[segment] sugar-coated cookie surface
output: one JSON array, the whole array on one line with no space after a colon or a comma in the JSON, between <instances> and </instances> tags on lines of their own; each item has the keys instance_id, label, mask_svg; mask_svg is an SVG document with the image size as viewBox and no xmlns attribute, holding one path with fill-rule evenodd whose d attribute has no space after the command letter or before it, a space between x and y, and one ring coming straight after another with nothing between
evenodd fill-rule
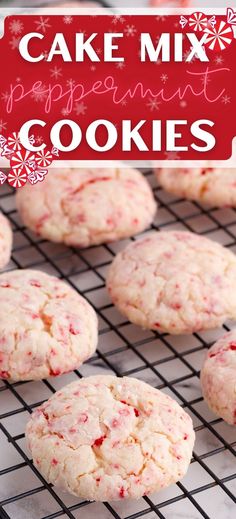
<instances>
[{"instance_id":1,"label":"sugar-coated cookie surface","mask_svg":"<svg viewBox=\"0 0 236 519\"><path fill-rule=\"evenodd\" d=\"M201 371L201 381L203 396L212 411L217 415L224 419L227 423L236 425L236 329L226 334L211 347L208 352Z\"/></svg>"},{"instance_id":2,"label":"sugar-coated cookie surface","mask_svg":"<svg viewBox=\"0 0 236 519\"><path fill-rule=\"evenodd\" d=\"M25 225L43 237L55 242L59 242L78 247L85 247L128 237L141 231L148 227L152 221L156 210L156 206L151 189L147 181L139 171L132 169L114 169L107 169L52 170L45 181L34 186L28 185L17 193L17 205Z\"/></svg>"},{"instance_id":3,"label":"sugar-coated cookie surface","mask_svg":"<svg viewBox=\"0 0 236 519\"><path fill-rule=\"evenodd\" d=\"M11 254L12 244L12 231L10 225L10 224L7 219L4 215L0 213L0 269L1 269L9 262Z\"/></svg>"},{"instance_id":4,"label":"sugar-coated cookie surface","mask_svg":"<svg viewBox=\"0 0 236 519\"><path fill-rule=\"evenodd\" d=\"M191 418L172 398L143 382L133 378L97 375L76 381L56 393L45 403L34 411L26 431L27 442L35 465L47 481L63 489L84 499L100 501L115 500L127 498L137 498L166 487L183 477L190 463L194 441L194 433Z\"/></svg>"},{"instance_id":5,"label":"sugar-coated cookie surface","mask_svg":"<svg viewBox=\"0 0 236 519\"><path fill-rule=\"evenodd\" d=\"M171 231L151 233L146 237L132 243L116 256L108 272L107 285L112 301L118 308L130 321L143 327L176 334L185 334L220 326L228 318L236 319L236 256L229 250L217 243L206 238L189 232Z\"/></svg>"},{"instance_id":6,"label":"sugar-coated cookie surface","mask_svg":"<svg viewBox=\"0 0 236 519\"><path fill-rule=\"evenodd\" d=\"M8 272L0 275L0 378L16 381L23 380L40 379L61 374L79 367L83 361L90 357L94 353L97 342L97 318L95 312L85 299L61 280L38 271L28 270L17 270Z\"/></svg>"},{"instance_id":7,"label":"sugar-coated cookie surface","mask_svg":"<svg viewBox=\"0 0 236 519\"><path fill-rule=\"evenodd\" d=\"M236 169L205 168L179 169L169 169L156 169L155 173L160 184L165 190L180 197L208 204L212 206L221 207L227 206L236 207Z\"/></svg>"}]
</instances>

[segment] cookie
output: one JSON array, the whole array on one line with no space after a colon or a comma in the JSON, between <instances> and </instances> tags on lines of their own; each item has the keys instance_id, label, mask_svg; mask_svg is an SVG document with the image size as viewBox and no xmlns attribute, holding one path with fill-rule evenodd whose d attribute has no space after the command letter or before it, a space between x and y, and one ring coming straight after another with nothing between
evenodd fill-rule
<instances>
[{"instance_id":1,"label":"cookie","mask_svg":"<svg viewBox=\"0 0 236 519\"><path fill-rule=\"evenodd\" d=\"M34 186L28 185L17 193L17 205L22 218L25 225L44 238L56 242L60 242L77 247L86 247L125 238L142 231L149 226L154 217L156 206L151 189L147 181L139 171L132 169L81 169L77 170L52 170L45 181Z\"/></svg>"},{"instance_id":2,"label":"cookie","mask_svg":"<svg viewBox=\"0 0 236 519\"><path fill-rule=\"evenodd\" d=\"M236 425L236 329L226 334L211 347L208 352L201 371L201 383L203 395L210 409L218 416L222 418L229 424Z\"/></svg>"},{"instance_id":3,"label":"cookie","mask_svg":"<svg viewBox=\"0 0 236 519\"><path fill-rule=\"evenodd\" d=\"M229 207L236 207L236 169L193 168L194 169L156 169L156 175L160 184L166 191L179 197L207 204L211 206L220 207L228 206Z\"/></svg>"},{"instance_id":4,"label":"cookie","mask_svg":"<svg viewBox=\"0 0 236 519\"><path fill-rule=\"evenodd\" d=\"M229 250L219 244L204 237L189 232L171 231L152 233L142 239L132 243L116 256L108 272L107 285L112 301L125 316L132 322L145 328L176 334L186 334L219 326L228 318L236 319L236 256Z\"/></svg>"},{"instance_id":5,"label":"cookie","mask_svg":"<svg viewBox=\"0 0 236 519\"><path fill-rule=\"evenodd\" d=\"M77 368L94 353L97 342L97 319L94 311L84 298L62 281L39 271L27 270L19 270L6 273L0 275L0 378L14 381L43 379L49 376L55 376Z\"/></svg>"},{"instance_id":6,"label":"cookie","mask_svg":"<svg viewBox=\"0 0 236 519\"><path fill-rule=\"evenodd\" d=\"M0 212L0 269L1 269L6 266L10 259L12 246L12 231L9 223L6 217L1 214Z\"/></svg>"},{"instance_id":7,"label":"cookie","mask_svg":"<svg viewBox=\"0 0 236 519\"><path fill-rule=\"evenodd\" d=\"M26 435L28 445L32 455L34 464L47 481L83 499L101 501L137 498L164 488L184 477L190 462L194 441L194 433L191 419L178 403L164 393L139 380L133 378L97 375L76 381L56 393L45 403L33 412L31 419L27 426Z\"/></svg>"}]
</instances>

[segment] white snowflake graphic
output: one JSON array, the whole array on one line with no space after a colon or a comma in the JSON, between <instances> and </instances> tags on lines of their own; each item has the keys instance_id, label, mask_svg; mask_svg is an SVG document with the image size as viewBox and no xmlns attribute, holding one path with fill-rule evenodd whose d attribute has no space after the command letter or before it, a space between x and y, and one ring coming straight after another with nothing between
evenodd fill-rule
<instances>
[{"instance_id":1,"label":"white snowflake graphic","mask_svg":"<svg viewBox=\"0 0 236 519\"><path fill-rule=\"evenodd\" d=\"M185 108L187 106L187 102L183 100L180 101L180 106L181 108Z\"/></svg>"},{"instance_id":2,"label":"white snowflake graphic","mask_svg":"<svg viewBox=\"0 0 236 519\"><path fill-rule=\"evenodd\" d=\"M64 117L68 116L70 112L65 106L63 109L62 107L61 113Z\"/></svg>"},{"instance_id":3,"label":"white snowflake graphic","mask_svg":"<svg viewBox=\"0 0 236 519\"><path fill-rule=\"evenodd\" d=\"M95 65L91 65L90 69L93 73L96 69L96 66Z\"/></svg>"},{"instance_id":4,"label":"white snowflake graphic","mask_svg":"<svg viewBox=\"0 0 236 519\"><path fill-rule=\"evenodd\" d=\"M126 25L124 32L125 32L126 36L130 37L128 36L134 37L134 36L137 31L134 25Z\"/></svg>"},{"instance_id":5,"label":"white snowflake graphic","mask_svg":"<svg viewBox=\"0 0 236 519\"><path fill-rule=\"evenodd\" d=\"M216 56L214 61L217 66L220 65L222 65L224 62L224 60L222 56L220 55L218 55Z\"/></svg>"},{"instance_id":6,"label":"white snowflake graphic","mask_svg":"<svg viewBox=\"0 0 236 519\"><path fill-rule=\"evenodd\" d=\"M203 85L206 85L210 83L211 79L209 76L209 75L204 74L202 75L204 76L200 77L200 81L201 81Z\"/></svg>"},{"instance_id":7,"label":"white snowflake graphic","mask_svg":"<svg viewBox=\"0 0 236 519\"><path fill-rule=\"evenodd\" d=\"M5 129L6 131L7 125L8 124L1 119L0 120L0 132L4 131Z\"/></svg>"},{"instance_id":8,"label":"white snowflake graphic","mask_svg":"<svg viewBox=\"0 0 236 519\"><path fill-rule=\"evenodd\" d=\"M36 30L40 31L40 30L44 33L46 33L46 30L52 26L48 23L49 21L49 17L45 18L42 16L40 16L39 19L34 22L36 25Z\"/></svg>"},{"instance_id":9,"label":"white snowflake graphic","mask_svg":"<svg viewBox=\"0 0 236 519\"><path fill-rule=\"evenodd\" d=\"M156 110L158 111L159 109L159 105L160 107L161 103L159 100L158 102L156 98L149 98L148 103L146 105L150 110L152 112Z\"/></svg>"},{"instance_id":10,"label":"white snowflake graphic","mask_svg":"<svg viewBox=\"0 0 236 519\"><path fill-rule=\"evenodd\" d=\"M13 36L11 40L10 39L9 44L12 50L15 50L19 48L19 43L21 38L19 37Z\"/></svg>"},{"instance_id":11,"label":"white snowflake graphic","mask_svg":"<svg viewBox=\"0 0 236 519\"><path fill-rule=\"evenodd\" d=\"M34 100L34 101L38 102L42 102L47 98L48 90L46 85L44 84L42 84L36 89L32 92L31 96Z\"/></svg>"},{"instance_id":12,"label":"white snowflake graphic","mask_svg":"<svg viewBox=\"0 0 236 519\"><path fill-rule=\"evenodd\" d=\"M74 81L71 77L70 79L66 81L66 85L70 88L73 89L76 83L75 80Z\"/></svg>"},{"instance_id":13,"label":"white snowflake graphic","mask_svg":"<svg viewBox=\"0 0 236 519\"><path fill-rule=\"evenodd\" d=\"M126 106L127 104L127 100L123 99L121 103L122 106Z\"/></svg>"},{"instance_id":14,"label":"white snowflake graphic","mask_svg":"<svg viewBox=\"0 0 236 519\"><path fill-rule=\"evenodd\" d=\"M222 103L225 105L229 104L230 102L231 104L231 97L230 97L227 95L226 95L222 97Z\"/></svg>"},{"instance_id":15,"label":"white snowflake graphic","mask_svg":"<svg viewBox=\"0 0 236 519\"><path fill-rule=\"evenodd\" d=\"M86 109L87 111L87 106L82 101L81 103L77 102L75 105L74 111L76 112L76 115L85 115Z\"/></svg>"},{"instance_id":16,"label":"white snowflake graphic","mask_svg":"<svg viewBox=\"0 0 236 519\"><path fill-rule=\"evenodd\" d=\"M120 69L121 71L126 66L124 62L117 62L116 64L116 68Z\"/></svg>"},{"instance_id":17,"label":"white snowflake graphic","mask_svg":"<svg viewBox=\"0 0 236 519\"><path fill-rule=\"evenodd\" d=\"M63 18L63 20L64 24L69 25L73 22L73 17L70 15L65 15Z\"/></svg>"},{"instance_id":18,"label":"white snowflake graphic","mask_svg":"<svg viewBox=\"0 0 236 519\"><path fill-rule=\"evenodd\" d=\"M13 20L12 20L9 26L10 32L15 35L18 35L23 31L24 27L23 23L19 20L15 20L17 19Z\"/></svg>"},{"instance_id":19,"label":"white snowflake graphic","mask_svg":"<svg viewBox=\"0 0 236 519\"><path fill-rule=\"evenodd\" d=\"M39 135L35 137L35 143L39 145L41 145L43 142L43 137Z\"/></svg>"},{"instance_id":20,"label":"white snowflake graphic","mask_svg":"<svg viewBox=\"0 0 236 519\"><path fill-rule=\"evenodd\" d=\"M62 77L62 69L57 67L56 65L53 69L50 69L50 76L55 79L58 79L61 75Z\"/></svg>"},{"instance_id":21,"label":"white snowflake graphic","mask_svg":"<svg viewBox=\"0 0 236 519\"><path fill-rule=\"evenodd\" d=\"M5 102L7 102L9 98L9 93L8 92L5 92L1 93L1 99Z\"/></svg>"},{"instance_id":22,"label":"white snowflake graphic","mask_svg":"<svg viewBox=\"0 0 236 519\"><path fill-rule=\"evenodd\" d=\"M125 21L125 18L121 15L114 15L112 18L112 24L116 25L119 21L122 25Z\"/></svg>"},{"instance_id":23,"label":"white snowflake graphic","mask_svg":"<svg viewBox=\"0 0 236 519\"><path fill-rule=\"evenodd\" d=\"M163 73L160 77L160 78L163 83L167 83L166 82L168 79L168 75Z\"/></svg>"}]
</instances>

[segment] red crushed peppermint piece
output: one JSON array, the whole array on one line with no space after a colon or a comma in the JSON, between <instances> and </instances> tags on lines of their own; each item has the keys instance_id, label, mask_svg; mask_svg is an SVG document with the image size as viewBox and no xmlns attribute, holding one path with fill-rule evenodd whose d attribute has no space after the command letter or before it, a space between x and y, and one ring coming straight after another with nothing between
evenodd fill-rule
<instances>
[{"instance_id":1,"label":"red crushed peppermint piece","mask_svg":"<svg viewBox=\"0 0 236 519\"><path fill-rule=\"evenodd\" d=\"M71 324L70 324L69 328L69 332L73 335L79 335L80 331L77 329L76 328L76 327Z\"/></svg>"},{"instance_id":2,"label":"red crushed peppermint piece","mask_svg":"<svg viewBox=\"0 0 236 519\"><path fill-rule=\"evenodd\" d=\"M120 421L116 419L113 419L111 425L114 429L115 428L121 425Z\"/></svg>"},{"instance_id":3,"label":"red crushed peppermint piece","mask_svg":"<svg viewBox=\"0 0 236 519\"><path fill-rule=\"evenodd\" d=\"M88 420L88 415L85 413L81 413L78 418L78 423L86 423Z\"/></svg>"},{"instance_id":4,"label":"red crushed peppermint piece","mask_svg":"<svg viewBox=\"0 0 236 519\"><path fill-rule=\"evenodd\" d=\"M133 408L134 413L136 417L140 416L140 412L137 408ZM120 402L126 405L130 406L132 405L123 400L120 401ZM119 413L122 415L122 414L126 414L125 413L120 411ZM127 415L129 414L128 412Z\"/></svg>"},{"instance_id":5,"label":"red crushed peppermint piece","mask_svg":"<svg viewBox=\"0 0 236 519\"><path fill-rule=\"evenodd\" d=\"M175 310L177 310L181 309L182 305L179 303L173 303L172 305L171 303L171 308Z\"/></svg>"},{"instance_id":6,"label":"red crushed peppermint piece","mask_svg":"<svg viewBox=\"0 0 236 519\"><path fill-rule=\"evenodd\" d=\"M30 285L38 288L41 288L41 285L39 281L37 280L31 280L30 283Z\"/></svg>"},{"instance_id":7,"label":"red crushed peppermint piece","mask_svg":"<svg viewBox=\"0 0 236 519\"><path fill-rule=\"evenodd\" d=\"M69 433L73 434L77 432L77 429L74 427L73 427L69 429Z\"/></svg>"},{"instance_id":8,"label":"red crushed peppermint piece","mask_svg":"<svg viewBox=\"0 0 236 519\"><path fill-rule=\"evenodd\" d=\"M93 446L100 447L104 441L106 437L107 436L101 436L101 437L96 439L93 444Z\"/></svg>"},{"instance_id":9,"label":"red crushed peppermint piece","mask_svg":"<svg viewBox=\"0 0 236 519\"><path fill-rule=\"evenodd\" d=\"M129 416L130 414L130 413L129 409L125 408L119 410L119 414L122 416Z\"/></svg>"},{"instance_id":10,"label":"red crushed peppermint piece","mask_svg":"<svg viewBox=\"0 0 236 519\"><path fill-rule=\"evenodd\" d=\"M125 490L123 486L120 488L119 494L121 498L124 498L125 496Z\"/></svg>"},{"instance_id":11,"label":"red crushed peppermint piece","mask_svg":"<svg viewBox=\"0 0 236 519\"><path fill-rule=\"evenodd\" d=\"M5 379L6 379L10 378L10 376L9 372L5 371L0 371L0 378Z\"/></svg>"},{"instance_id":12,"label":"red crushed peppermint piece","mask_svg":"<svg viewBox=\"0 0 236 519\"><path fill-rule=\"evenodd\" d=\"M50 369L49 375L52 376L58 376L62 374L62 371L59 369Z\"/></svg>"},{"instance_id":13,"label":"red crushed peppermint piece","mask_svg":"<svg viewBox=\"0 0 236 519\"><path fill-rule=\"evenodd\" d=\"M46 214L42 216L38 221L36 225L36 232L39 232L44 223L48 220L50 216L49 214Z\"/></svg>"}]
</instances>

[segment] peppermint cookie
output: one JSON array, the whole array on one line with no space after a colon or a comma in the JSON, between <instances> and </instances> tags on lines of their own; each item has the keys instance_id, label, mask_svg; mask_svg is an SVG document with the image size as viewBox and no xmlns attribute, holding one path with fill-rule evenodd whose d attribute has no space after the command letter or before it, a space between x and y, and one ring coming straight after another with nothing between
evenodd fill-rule
<instances>
[{"instance_id":1,"label":"peppermint cookie","mask_svg":"<svg viewBox=\"0 0 236 519\"><path fill-rule=\"evenodd\" d=\"M201 371L201 382L203 395L210 409L217 415L224 419L227 423L236 425L236 330L233 330L225 335L212 346L209 350Z\"/></svg>"},{"instance_id":2,"label":"peppermint cookie","mask_svg":"<svg viewBox=\"0 0 236 519\"><path fill-rule=\"evenodd\" d=\"M58 375L77 368L94 353L97 342L97 319L94 311L85 299L59 279L37 271L29 270L19 270L6 273L0 275L0 378L9 379L13 381L34 380Z\"/></svg>"},{"instance_id":3,"label":"peppermint cookie","mask_svg":"<svg viewBox=\"0 0 236 519\"><path fill-rule=\"evenodd\" d=\"M98 375L82 379L72 383L53 395L48 401L34 411L26 431L26 437L35 465L47 481L75 495L87 500L106 501L127 498L137 498L164 488L184 477L190 462L194 441L194 433L191 418L172 398L143 382L133 378Z\"/></svg>"},{"instance_id":4,"label":"peppermint cookie","mask_svg":"<svg viewBox=\"0 0 236 519\"><path fill-rule=\"evenodd\" d=\"M170 231L153 233L142 239L132 243L123 251L116 256L108 272L107 285L112 301L130 321L145 328L176 334L186 334L219 326L228 318L236 319L236 256L229 250L206 238L187 232Z\"/></svg>"},{"instance_id":5,"label":"peppermint cookie","mask_svg":"<svg viewBox=\"0 0 236 519\"><path fill-rule=\"evenodd\" d=\"M0 269L1 269L9 262L11 254L12 244L12 231L9 223L7 219L7 218L0 213Z\"/></svg>"},{"instance_id":6,"label":"peppermint cookie","mask_svg":"<svg viewBox=\"0 0 236 519\"><path fill-rule=\"evenodd\" d=\"M151 189L142 174L133 169L82 169L78 170L52 170L45 181L34 186L28 185L17 193L17 205L24 223L28 227L44 238L76 247L85 247L128 237L144 230L152 221L156 210L156 206Z\"/></svg>"},{"instance_id":7,"label":"peppermint cookie","mask_svg":"<svg viewBox=\"0 0 236 519\"><path fill-rule=\"evenodd\" d=\"M201 202L212 206L221 207L227 206L236 207L236 169L192 168L194 169L156 169L156 175L160 184L166 191L179 197Z\"/></svg>"}]
</instances>

